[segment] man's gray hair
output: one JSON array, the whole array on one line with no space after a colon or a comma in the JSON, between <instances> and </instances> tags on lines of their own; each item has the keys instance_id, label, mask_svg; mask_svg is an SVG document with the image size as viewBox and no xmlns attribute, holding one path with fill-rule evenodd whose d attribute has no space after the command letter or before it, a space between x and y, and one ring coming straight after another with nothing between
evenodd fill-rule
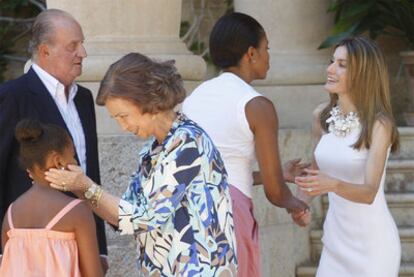
<instances>
[{"instance_id":1,"label":"man's gray hair","mask_svg":"<svg viewBox=\"0 0 414 277\"><path fill-rule=\"evenodd\" d=\"M36 18L31 30L31 38L29 42L28 52L31 54L32 60L35 60L37 53L39 45L43 43L51 43L53 39L55 28L56 20L59 18L68 18L73 19L73 17L68 13L62 10L56 9L49 9L40 13Z\"/></svg>"}]
</instances>

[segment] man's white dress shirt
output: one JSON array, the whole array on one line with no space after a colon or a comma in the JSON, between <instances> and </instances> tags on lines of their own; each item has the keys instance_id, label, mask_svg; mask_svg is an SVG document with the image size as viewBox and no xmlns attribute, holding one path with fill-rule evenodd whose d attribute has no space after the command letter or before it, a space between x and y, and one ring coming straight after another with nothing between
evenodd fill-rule
<instances>
[{"instance_id":1,"label":"man's white dress shirt","mask_svg":"<svg viewBox=\"0 0 414 277\"><path fill-rule=\"evenodd\" d=\"M81 168L86 172L86 148L84 131L81 122L79 115L74 102L74 99L77 93L78 87L74 82L69 88L69 96L66 98L64 85L51 75L36 64L33 64L32 67L35 72L43 83L54 100L67 127L72 137Z\"/></svg>"}]
</instances>

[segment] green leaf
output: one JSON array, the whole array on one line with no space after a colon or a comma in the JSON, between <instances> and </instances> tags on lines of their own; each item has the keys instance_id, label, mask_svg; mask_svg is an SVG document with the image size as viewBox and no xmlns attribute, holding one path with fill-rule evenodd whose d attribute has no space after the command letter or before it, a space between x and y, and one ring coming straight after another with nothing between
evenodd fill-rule
<instances>
[{"instance_id":1,"label":"green leaf","mask_svg":"<svg viewBox=\"0 0 414 277\"><path fill-rule=\"evenodd\" d=\"M331 47L337 44L344 39L350 36L350 34L346 32L335 35L331 36L330 36L327 38L319 45L318 49L322 49Z\"/></svg>"},{"instance_id":2,"label":"green leaf","mask_svg":"<svg viewBox=\"0 0 414 277\"><path fill-rule=\"evenodd\" d=\"M359 22L357 19L356 22L351 21L343 19L342 19L334 25L332 32L334 34L339 34L345 32L346 32L356 24L359 24Z\"/></svg>"},{"instance_id":3,"label":"green leaf","mask_svg":"<svg viewBox=\"0 0 414 277\"><path fill-rule=\"evenodd\" d=\"M346 2L343 0L332 0L332 1L327 10L327 12L334 12L341 8L341 6Z\"/></svg>"},{"instance_id":4,"label":"green leaf","mask_svg":"<svg viewBox=\"0 0 414 277\"><path fill-rule=\"evenodd\" d=\"M414 47L414 0L337 0L331 2L328 11L334 13L334 25L332 29L332 35L324 40L319 48L325 48L331 46L347 35L356 35L367 32L374 39L381 35L388 34L396 36L403 36L407 40L411 47Z\"/></svg>"},{"instance_id":5,"label":"green leaf","mask_svg":"<svg viewBox=\"0 0 414 277\"><path fill-rule=\"evenodd\" d=\"M355 23L354 25L350 27L347 31L337 34L332 35L327 38L319 45L318 49L322 49L327 48L333 46L337 44L342 40L349 37L353 36L357 34L356 31L358 29L359 23Z\"/></svg>"},{"instance_id":6,"label":"green leaf","mask_svg":"<svg viewBox=\"0 0 414 277\"><path fill-rule=\"evenodd\" d=\"M342 18L345 19L345 18L349 18L363 14L368 14L371 9L375 6L376 0L371 0L367 1L362 1L362 3L358 5L347 5L345 10L341 14Z\"/></svg>"}]
</instances>

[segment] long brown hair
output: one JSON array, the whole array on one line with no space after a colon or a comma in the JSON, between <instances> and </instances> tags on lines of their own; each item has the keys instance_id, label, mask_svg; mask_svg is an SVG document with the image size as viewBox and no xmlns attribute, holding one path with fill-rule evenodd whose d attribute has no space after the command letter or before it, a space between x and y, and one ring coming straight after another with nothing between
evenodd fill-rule
<instances>
[{"instance_id":1,"label":"long brown hair","mask_svg":"<svg viewBox=\"0 0 414 277\"><path fill-rule=\"evenodd\" d=\"M389 80L387 67L382 54L376 43L364 37L353 37L342 40L339 44L335 46L334 50L342 46L346 48L347 52L347 90L357 110L361 126L361 132L359 137L353 146L354 150L364 148L369 149L371 144L373 127L376 120L379 120L384 123L389 122L392 124L391 142L391 151L394 152L399 148L399 137L398 132L392 112L390 97ZM330 116L330 112L333 107L337 105L338 98L338 94L331 94L329 104L322 111L320 117L320 124L325 131L328 131L328 125L326 121Z\"/></svg>"}]
</instances>

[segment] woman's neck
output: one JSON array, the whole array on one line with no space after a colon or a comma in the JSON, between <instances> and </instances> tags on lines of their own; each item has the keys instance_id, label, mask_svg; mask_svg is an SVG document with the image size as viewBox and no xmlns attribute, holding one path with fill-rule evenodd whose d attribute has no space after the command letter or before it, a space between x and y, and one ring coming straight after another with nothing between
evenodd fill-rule
<instances>
[{"instance_id":1,"label":"woman's neck","mask_svg":"<svg viewBox=\"0 0 414 277\"><path fill-rule=\"evenodd\" d=\"M339 95L338 97L338 101L337 103L339 107L343 114L347 114L351 112L357 112L356 108L354 104L349 97Z\"/></svg>"},{"instance_id":2,"label":"woman's neck","mask_svg":"<svg viewBox=\"0 0 414 277\"><path fill-rule=\"evenodd\" d=\"M37 176L32 176L33 179L32 184L33 184L32 189L40 191L46 191L53 190L55 189L51 188L49 182L44 179L43 177Z\"/></svg>"},{"instance_id":3,"label":"woman's neck","mask_svg":"<svg viewBox=\"0 0 414 277\"><path fill-rule=\"evenodd\" d=\"M230 67L223 69L223 72L228 72L232 73L236 75L244 81L249 84L255 79L250 75L252 75L250 71L245 68L247 67L239 66L232 66L234 67Z\"/></svg>"},{"instance_id":4,"label":"woman's neck","mask_svg":"<svg viewBox=\"0 0 414 277\"><path fill-rule=\"evenodd\" d=\"M155 115L156 116L154 130L154 135L160 145L163 142L172 127L174 121L177 115L175 111L171 110L172 111L162 112Z\"/></svg>"}]
</instances>

